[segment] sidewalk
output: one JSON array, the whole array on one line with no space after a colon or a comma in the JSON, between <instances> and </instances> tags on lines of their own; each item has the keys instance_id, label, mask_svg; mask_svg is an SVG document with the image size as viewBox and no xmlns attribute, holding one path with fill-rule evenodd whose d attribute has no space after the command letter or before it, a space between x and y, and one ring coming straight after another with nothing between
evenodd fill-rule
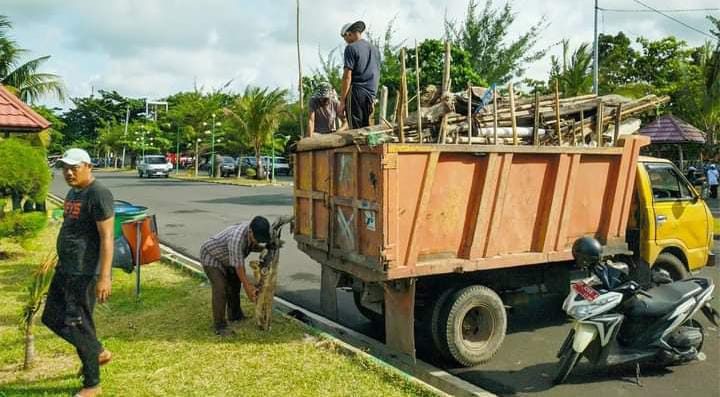
<instances>
[{"instance_id":1,"label":"sidewalk","mask_svg":"<svg viewBox=\"0 0 720 397\"><path fill-rule=\"evenodd\" d=\"M240 186L249 187L255 187L274 186L278 187L285 186L294 186L293 177L280 177L276 176L275 182L247 178L243 176L239 177L233 176L222 178L211 178L206 175L193 176L189 176L186 171L181 171L180 174L171 173L170 178L187 181L212 183L219 184Z\"/></svg>"}]
</instances>

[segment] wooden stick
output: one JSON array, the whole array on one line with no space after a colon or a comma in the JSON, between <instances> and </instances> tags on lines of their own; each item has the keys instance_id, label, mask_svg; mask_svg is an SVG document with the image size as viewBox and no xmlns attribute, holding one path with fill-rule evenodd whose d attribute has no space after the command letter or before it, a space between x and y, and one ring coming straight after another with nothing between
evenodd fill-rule
<instances>
[{"instance_id":1,"label":"wooden stick","mask_svg":"<svg viewBox=\"0 0 720 397\"><path fill-rule=\"evenodd\" d=\"M468 145L472 145L472 130L473 126L472 111L472 87L470 82L468 82L468 108L467 112L468 128ZM458 142L459 144L459 140L458 138Z\"/></svg>"},{"instance_id":2,"label":"wooden stick","mask_svg":"<svg viewBox=\"0 0 720 397\"><path fill-rule=\"evenodd\" d=\"M539 136L540 118L540 102L539 95L536 90L535 97L534 115L533 134L533 142L536 146L540 144Z\"/></svg>"},{"instance_id":3,"label":"wooden stick","mask_svg":"<svg viewBox=\"0 0 720 397\"><path fill-rule=\"evenodd\" d=\"M297 50L298 72L299 105L300 111L299 119L300 129L300 135L301 137L305 136L304 131L305 127L304 108L304 99L303 84L302 67L300 45L300 4L299 0L296 0L296 38ZM308 131L308 135L312 133L312 131Z\"/></svg>"},{"instance_id":4,"label":"wooden stick","mask_svg":"<svg viewBox=\"0 0 720 397\"><path fill-rule=\"evenodd\" d=\"M417 112L416 110L417 118L417 129L419 136L420 142L423 142L422 122L421 107L420 79L419 55L419 51L417 43L417 39L415 42L415 66L416 88L416 96Z\"/></svg>"},{"instance_id":5,"label":"wooden stick","mask_svg":"<svg viewBox=\"0 0 720 397\"><path fill-rule=\"evenodd\" d=\"M497 97L498 91L496 87L493 91L493 142L496 146L498 143L498 133L497 131L498 125L497 100Z\"/></svg>"},{"instance_id":6,"label":"wooden stick","mask_svg":"<svg viewBox=\"0 0 720 397\"><path fill-rule=\"evenodd\" d=\"M391 116L392 116L392 122L396 122L397 120L397 116L398 108L400 101L400 92L398 89L395 94L395 100L393 112Z\"/></svg>"},{"instance_id":7,"label":"wooden stick","mask_svg":"<svg viewBox=\"0 0 720 397\"><path fill-rule=\"evenodd\" d=\"M562 138L560 134L560 117L559 86L558 79L555 79L554 89L555 91L555 107L556 125L556 129L559 143L562 147Z\"/></svg>"},{"instance_id":8,"label":"wooden stick","mask_svg":"<svg viewBox=\"0 0 720 397\"><path fill-rule=\"evenodd\" d=\"M595 126L596 132L597 146L602 148L603 144L603 135L602 137L603 129L603 117L604 119L603 110L603 103L601 99L598 99L597 103L596 120Z\"/></svg>"},{"instance_id":9,"label":"wooden stick","mask_svg":"<svg viewBox=\"0 0 720 397\"><path fill-rule=\"evenodd\" d=\"M388 95L388 90L387 86L382 85L380 92L380 103L379 105L380 109L380 113L379 118L382 119L387 119L387 115Z\"/></svg>"},{"instance_id":10,"label":"wooden stick","mask_svg":"<svg viewBox=\"0 0 720 397\"><path fill-rule=\"evenodd\" d=\"M584 136L585 138L584 131L584 112L581 108L580 113L580 140L583 145L585 144L585 141Z\"/></svg>"},{"instance_id":11,"label":"wooden stick","mask_svg":"<svg viewBox=\"0 0 720 397\"><path fill-rule=\"evenodd\" d=\"M618 103L615 112L615 124L614 137L613 144L614 146L618 146L618 142L620 131L621 122L622 108L622 103Z\"/></svg>"},{"instance_id":12,"label":"wooden stick","mask_svg":"<svg viewBox=\"0 0 720 397\"><path fill-rule=\"evenodd\" d=\"M515 112L515 101L513 87L512 83L509 83L508 87L510 100L511 124L512 122L513 145L517 145L519 144L517 132L517 122Z\"/></svg>"},{"instance_id":13,"label":"wooden stick","mask_svg":"<svg viewBox=\"0 0 720 397\"><path fill-rule=\"evenodd\" d=\"M450 67L451 57L450 44L446 39L445 44L445 62L444 67L443 78L442 95L444 99L449 95L450 89ZM448 115L444 115L442 120L439 139L439 143L444 144L446 143L447 127L447 123Z\"/></svg>"},{"instance_id":14,"label":"wooden stick","mask_svg":"<svg viewBox=\"0 0 720 397\"><path fill-rule=\"evenodd\" d=\"M405 48L401 48L400 53L401 78L400 85L399 101L398 118L399 133L400 139L400 143L405 143L405 137L404 130L405 118L407 117L406 112L407 102L406 104L407 96L406 64L405 61Z\"/></svg>"}]
</instances>

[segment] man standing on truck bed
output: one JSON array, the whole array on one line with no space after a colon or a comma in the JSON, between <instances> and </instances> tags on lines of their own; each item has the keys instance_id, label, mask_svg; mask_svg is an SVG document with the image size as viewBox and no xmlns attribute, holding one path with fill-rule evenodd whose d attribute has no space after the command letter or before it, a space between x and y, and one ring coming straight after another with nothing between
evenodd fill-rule
<instances>
[{"instance_id":1,"label":"man standing on truck bed","mask_svg":"<svg viewBox=\"0 0 720 397\"><path fill-rule=\"evenodd\" d=\"M270 240L270 225L267 219L257 215L252 221L238 224L229 227L212 237L201 246L200 253L200 261L211 285L212 293L212 299L211 304L215 333L220 336L233 335L233 331L227 328L227 321L234 322L245 318L240 305L240 286L242 285L249 299L254 302L256 295L256 290L247 277L244 266L245 258L252 252L260 252Z\"/></svg>"},{"instance_id":2,"label":"man standing on truck bed","mask_svg":"<svg viewBox=\"0 0 720 397\"><path fill-rule=\"evenodd\" d=\"M86 397L99 395L101 391L99 366L108 363L112 354L101 345L96 336L93 314L96 299L102 303L107 300L111 292L111 266L113 254L114 200L111 192L93 177L90 155L84 150L75 148L67 150L61 159L64 179L71 188L64 201L64 220L57 239L58 264L50 286L42 318L42 322L55 333L75 347L82 364L83 387L75 396Z\"/></svg>"},{"instance_id":3,"label":"man standing on truck bed","mask_svg":"<svg viewBox=\"0 0 720 397\"><path fill-rule=\"evenodd\" d=\"M362 20L342 26L341 35L347 44L344 53L344 70L342 79L341 98L337 113L342 116L345 112L351 129L360 128L368 126L374 109L374 102L380 77L380 53L376 47L361 37L365 29L365 24Z\"/></svg>"}]
</instances>

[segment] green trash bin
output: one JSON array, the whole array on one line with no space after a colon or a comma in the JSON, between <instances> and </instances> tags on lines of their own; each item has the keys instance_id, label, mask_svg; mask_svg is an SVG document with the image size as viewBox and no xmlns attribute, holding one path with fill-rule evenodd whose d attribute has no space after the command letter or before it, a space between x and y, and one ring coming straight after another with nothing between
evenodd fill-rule
<instances>
[{"instance_id":1,"label":"green trash bin","mask_svg":"<svg viewBox=\"0 0 720 397\"><path fill-rule=\"evenodd\" d=\"M121 201L117 201L114 203L115 219L114 230L115 238L122 236L122 224L125 222L144 218L147 213L147 207L133 205L129 203Z\"/></svg>"}]
</instances>

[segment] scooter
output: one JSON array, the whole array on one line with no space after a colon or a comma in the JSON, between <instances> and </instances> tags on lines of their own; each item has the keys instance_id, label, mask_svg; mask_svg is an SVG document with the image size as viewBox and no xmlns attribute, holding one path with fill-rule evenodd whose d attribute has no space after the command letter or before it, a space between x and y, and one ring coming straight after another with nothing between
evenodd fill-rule
<instances>
[{"instance_id":1,"label":"scooter","mask_svg":"<svg viewBox=\"0 0 720 397\"><path fill-rule=\"evenodd\" d=\"M573 284L570 292L563 304L563 310L574 319L574 325L556 356L560 359L554 383L559 384L564 382L583 356L597 366L609 366L628 363L636 363L636 374L639 382L639 363L650 362L663 366L705 359L701 352L704 338L702 325L692 318L700 310L717 327L720 317L709 303L715 288L711 279L695 277L673 282L669 278L664 280L661 272L653 276L655 286L644 291L637 282L629 279L629 266L625 263L602 257L602 247L596 239L585 237L577 240L573 246L573 254L577 263L588 270L589 277Z\"/></svg>"}]
</instances>

